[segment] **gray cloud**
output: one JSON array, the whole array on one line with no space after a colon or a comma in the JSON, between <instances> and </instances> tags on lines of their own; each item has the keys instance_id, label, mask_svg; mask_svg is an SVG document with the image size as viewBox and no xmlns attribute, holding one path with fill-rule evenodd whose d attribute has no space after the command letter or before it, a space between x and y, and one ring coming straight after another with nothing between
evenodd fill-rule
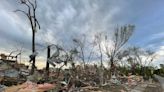
<instances>
[{"instance_id":1,"label":"gray cloud","mask_svg":"<svg viewBox=\"0 0 164 92\"><path fill-rule=\"evenodd\" d=\"M39 30L36 34L36 43L38 48L37 49L39 50L43 48L48 44L53 43L63 44L67 46L69 46L71 42L72 38L81 36L83 34L88 34L89 38L88 39L92 38L93 34L97 32L104 31L108 31L108 30L112 25L111 21L113 16L117 13L119 12L119 7L115 7L115 6L109 3L109 1L105 1L93 0L92 2L89 0L83 0L79 1L75 0L66 0L68 1L62 0L39 0L38 5L37 16L41 26L41 30ZM23 46L19 44L23 44L24 48L26 51L31 49L31 30L29 24L29 22L26 17L23 15L24 14L12 12L17 9L21 9L26 10L23 6L18 4L18 0L1 0L0 7L0 34L1 50L5 48L7 52L9 48L13 49L17 49L14 47L17 45Z\"/></svg>"}]
</instances>

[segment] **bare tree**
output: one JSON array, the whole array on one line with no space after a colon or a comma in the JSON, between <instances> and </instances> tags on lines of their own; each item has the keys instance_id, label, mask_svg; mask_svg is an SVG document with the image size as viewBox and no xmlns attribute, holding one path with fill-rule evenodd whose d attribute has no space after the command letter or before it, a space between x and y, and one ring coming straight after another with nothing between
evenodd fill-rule
<instances>
[{"instance_id":1,"label":"bare tree","mask_svg":"<svg viewBox=\"0 0 164 92\"><path fill-rule=\"evenodd\" d=\"M81 40L77 39L73 39L73 43L74 41L75 43L80 49L80 57L82 60L85 67L85 62L84 49L84 41L82 42Z\"/></svg>"},{"instance_id":2,"label":"bare tree","mask_svg":"<svg viewBox=\"0 0 164 92\"><path fill-rule=\"evenodd\" d=\"M85 69L86 63L88 63L92 60L94 53L94 49L96 45L95 42L95 38L93 42L92 40L91 42L87 39L86 38L85 34L84 36L83 34L83 38L77 39L79 38L74 38L73 41L75 45L75 47L79 53L78 52L78 57L81 61L82 59L83 66Z\"/></svg>"},{"instance_id":3,"label":"bare tree","mask_svg":"<svg viewBox=\"0 0 164 92\"><path fill-rule=\"evenodd\" d=\"M146 50L139 48L141 47L134 47L136 46L129 48L129 56L133 57L136 63L138 63L142 66L149 66L153 61L156 56L155 52L154 52L150 50Z\"/></svg>"},{"instance_id":4,"label":"bare tree","mask_svg":"<svg viewBox=\"0 0 164 92\"><path fill-rule=\"evenodd\" d=\"M106 55L108 56L111 68L111 73L113 74L115 70L115 66L114 64L115 60L118 55L119 52L122 48L128 41L132 34L134 29L134 26L132 25L124 25L126 26L118 27L117 27L114 33L114 35L112 39L113 43L111 47L110 48L108 44L106 44L105 49L106 47ZM108 42L108 39L106 35L105 37L106 43Z\"/></svg>"},{"instance_id":5,"label":"bare tree","mask_svg":"<svg viewBox=\"0 0 164 92\"><path fill-rule=\"evenodd\" d=\"M152 63L156 56L155 52L154 52L150 50L146 50L139 48L141 47L137 47L133 46L135 47L129 48L129 54L130 58L134 59L133 60L132 63L135 64L140 64L138 65L142 68L141 69L140 73L144 76L145 68L146 66L150 66L151 62ZM132 68L134 67L133 65Z\"/></svg>"},{"instance_id":6,"label":"bare tree","mask_svg":"<svg viewBox=\"0 0 164 92\"><path fill-rule=\"evenodd\" d=\"M102 68L104 68L103 63L103 53L102 48L103 34L101 33L99 33L95 35L95 42L98 47L98 48L100 55L100 70L99 68L100 73L99 71L100 77L100 84L102 85L104 82L104 75L103 77L104 73L104 69Z\"/></svg>"},{"instance_id":7,"label":"bare tree","mask_svg":"<svg viewBox=\"0 0 164 92\"><path fill-rule=\"evenodd\" d=\"M99 33L95 35L95 41L97 46L98 44L98 48L100 53L100 62L102 68L103 66L103 56L102 47L101 42L102 44L103 37L102 33Z\"/></svg>"},{"instance_id":8,"label":"bare tree","mask_svg":"<svg viewBox=\"0 0 164 92\"><path fill-rule=\"evenodd\" d=\"M19 9L14 12L20 12L26 15L26 16L30 22L31 29L32 31L32 53L33 53L37 52L35 50L35 32L37 32L37 28L40 29L40 25L36 17L37 2L36 0L19 0L20 2L19 1L20 4L25 6L25 8L26 6L28 10L27 11ZM34 56L32 65L31 74L35 73L34 72L35 64L35 58Z\"/></svg>"}]
</instances>

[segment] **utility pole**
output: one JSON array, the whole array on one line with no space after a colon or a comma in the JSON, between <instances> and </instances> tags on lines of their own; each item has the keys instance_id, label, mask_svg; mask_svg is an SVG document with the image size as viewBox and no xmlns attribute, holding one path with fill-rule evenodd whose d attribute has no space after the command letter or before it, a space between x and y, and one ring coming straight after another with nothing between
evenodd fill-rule
<instances>
[{"instance_id":1,"label":"utility pole","mask_svg":"<svg viewBox=\"0 0 164 92\"><path fill-rule=\"evenodd\" d=\"M47 57L46 70L46 75L48 78L49 74L49 65L48 60L50 57L50 44L47 48Z\"/></svg>"}]
</instances>

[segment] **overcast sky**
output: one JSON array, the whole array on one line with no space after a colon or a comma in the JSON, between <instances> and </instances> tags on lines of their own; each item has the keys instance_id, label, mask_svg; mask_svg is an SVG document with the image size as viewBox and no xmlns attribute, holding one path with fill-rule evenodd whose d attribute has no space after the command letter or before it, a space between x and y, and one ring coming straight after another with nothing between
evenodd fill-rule
<instances>
[{"instance_id":1,"label":"overcast sky","mask_svg":"<svg viewBox=\"0 0 164 92\"><path fill-rule=\"evenodd\" d=\"M38 0L38 4L37 17L39 21L41 26L41 30L38 30L36 34L37 35L36 39L37 49L40 53L45 51L45 45L52 43L57 43L67 45L69 46L72 38L85 34L89 37L92 37L95 33L100 32L110 32L117 25L134 24L136 28L134 33L128 44L142 47L143 48L155 50L159 54L155 64L164 63L164 8L163 3L164 5L164 0ZM13 12L14 10L19 9L23 9L23 7L17 3L18 0L0 0L0 52L5 53L12 51L23 46L24 51L27 55L31 53L31 30L29 24L29 22L23 14ZM47 58L43 55L39 57ZM87 38L90 39L92 38Z\"/></svg>"}]
</instances>

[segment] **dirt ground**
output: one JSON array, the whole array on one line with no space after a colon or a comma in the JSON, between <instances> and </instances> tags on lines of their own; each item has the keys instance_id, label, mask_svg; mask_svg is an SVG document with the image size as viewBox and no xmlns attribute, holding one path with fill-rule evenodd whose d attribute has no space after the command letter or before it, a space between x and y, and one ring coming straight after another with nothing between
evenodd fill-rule
<instances>
[{"instance_id":1,"label":"dirt ground","mask_svg":"<svg viewBox=\"0 0 164 92\"><path fill-rule=\"evenodd\" d=\"M162 89L162 88L159 83L156 82L156 83L147 84L147 86L143 88L142 86L140 87L138 88L140 89L134 90L135 88L135 86L131 87L128 88L132 90L127 90L127 88L123 85L108 86L100 87L99 89L95 90L88 90L83 92L164 92ZM144 84L146 84L145 82ZM144 90L141 90L142 89Z\"/></svg>"},{"instance_id":2,"label":"dirt ground","mask_svg":"<svg viewBox=\"0 0 164 92\"><path fill-rule=\"evenodd\" d=\"M164 90L162 90L162 88L159 83L155 83L157 84L152 84L147 86L144 92L164 92Z\"/></svg>"}]
</instances>

